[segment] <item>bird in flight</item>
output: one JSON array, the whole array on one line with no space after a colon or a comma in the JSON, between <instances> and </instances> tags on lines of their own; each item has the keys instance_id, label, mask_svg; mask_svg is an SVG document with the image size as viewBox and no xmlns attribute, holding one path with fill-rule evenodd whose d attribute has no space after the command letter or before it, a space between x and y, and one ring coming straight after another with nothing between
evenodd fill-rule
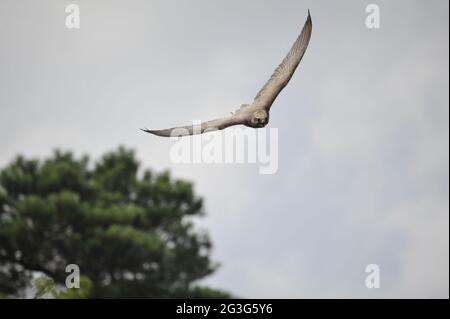
<instances>
[{"instance_id":1,"label":"bird in flight","mask_svg":"<svg viewBox=\"0 0 450 319\"><path fill-rule=\"evenodd\" d=\"M278 95L289 82L301 60L308 46L312 31L312 19L308 10L308 16L303 29L290 50L279 66L275 70L271 77L266 83L256 96L251 104L244 104L230 116L201 123L200 125L195 125L175 127L167 129L155 130L141 129L145 132L164 137L175 137L198 134L224 129L231 126L240 125L244 125L248 127L257 128L265 127L269 121L269 113L272 105Z\"/></svg>"}]
</instances>

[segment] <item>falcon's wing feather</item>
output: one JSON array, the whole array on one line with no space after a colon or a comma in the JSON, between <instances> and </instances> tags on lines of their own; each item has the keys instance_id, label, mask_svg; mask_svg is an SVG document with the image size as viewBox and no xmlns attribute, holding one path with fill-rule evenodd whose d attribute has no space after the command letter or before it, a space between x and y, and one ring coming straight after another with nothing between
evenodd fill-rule
<instances>
[{"instance_id":1,"label":"falcon's wing feather","mask_svg":"<svg viewBox=\"0 0 450 319\"><path fill-rule=\"evenodd\" d=\"M234 125L244 124L242 119L235 115L227 117L209 121L201 123L201 125L191 125L175 127L167 129L155 130L141 129L145 132L153 134L158 136L165 137L176 137L183 136L194 135L217 130L221 130Z\"/></svg>"},{"instance_id":2,"label":"falcon's wing feather","mask_svg":"<svg viewBox=\"0 0 450 319\"><path fill-rule=\"evenodd\" d=\"M261 108L269 110L273 102L281 91L287 84L291 78L300 62L308 46L312 31L312 22L310 14L308 10L308 17L303 28L301 33L282 62L276 69L269 80L258 93L254 100Z\"/></svg>"}]
</instances>

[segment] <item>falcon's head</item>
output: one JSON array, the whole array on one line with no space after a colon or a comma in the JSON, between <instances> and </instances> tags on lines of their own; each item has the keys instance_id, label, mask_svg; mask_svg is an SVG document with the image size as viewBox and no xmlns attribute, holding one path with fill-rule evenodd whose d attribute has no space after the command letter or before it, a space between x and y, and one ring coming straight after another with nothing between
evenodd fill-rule
<instances>
[{"instance_id":1,"label":"falcon's head","mask_svg":"<svg viewBox=\"0 0 450 319\"><path fill-rule=\"evenodd\" d=\"M260 128L264 127L268 124L269 120L269 113L263 110L257 110L259 111L254 112L250 120L249 126L253 127L254 128Z\"/></svg>"}]
</instances>

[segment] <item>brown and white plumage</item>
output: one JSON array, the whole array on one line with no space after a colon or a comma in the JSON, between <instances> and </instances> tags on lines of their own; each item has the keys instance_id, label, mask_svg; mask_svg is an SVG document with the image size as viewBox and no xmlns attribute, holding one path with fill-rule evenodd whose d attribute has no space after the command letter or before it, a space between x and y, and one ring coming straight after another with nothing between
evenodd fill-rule
<instances>
[{"instance_id":1,"label":"brown and white plumage","mask_svg":"<svg viewBox=\"0 0 450 319\"><path fill-rule=\"evenodd\" d=\"M150 130L144 129L143 131L164 137L200 134L210 131L221 130L234 125L243 125L255 128L264 127L269 121L269 112L272 105L278 95L289 82L307 49L310 39L312 31L312 19L308 10L308 17L302 30L301 33L282 62L275 70L271 77L257 94L252 104L248 105L244 103L235 113L230 116L202 123L196 127L191 125L159 130Z\"/></svg>"}]
</instances>

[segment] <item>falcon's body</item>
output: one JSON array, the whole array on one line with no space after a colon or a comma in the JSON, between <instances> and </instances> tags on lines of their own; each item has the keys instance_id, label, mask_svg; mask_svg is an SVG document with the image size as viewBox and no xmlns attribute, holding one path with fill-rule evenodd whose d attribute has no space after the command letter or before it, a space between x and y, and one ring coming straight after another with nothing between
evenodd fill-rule
<instances>
[{"instance_id":1,"label":"falcon's body","mask_svg":"<svg viewBox=\"0 0 450 319\"><path fill-rule=\"evenodd\" d=\"M177 127L161 130L143 130L146 132L165 137L201 134L208 131L219 130L236 125L243 125L254 128L260 128L268 125L270 108L278 95L289 82L301 60L308 46L312 30L312 23L310 15L308 11L308 17L301 33L282 62L276 69L269 80L258 93L252 104L244 104L230 116L202 123L200 127L188 126Z\"/></svg>"}]
</instances>

